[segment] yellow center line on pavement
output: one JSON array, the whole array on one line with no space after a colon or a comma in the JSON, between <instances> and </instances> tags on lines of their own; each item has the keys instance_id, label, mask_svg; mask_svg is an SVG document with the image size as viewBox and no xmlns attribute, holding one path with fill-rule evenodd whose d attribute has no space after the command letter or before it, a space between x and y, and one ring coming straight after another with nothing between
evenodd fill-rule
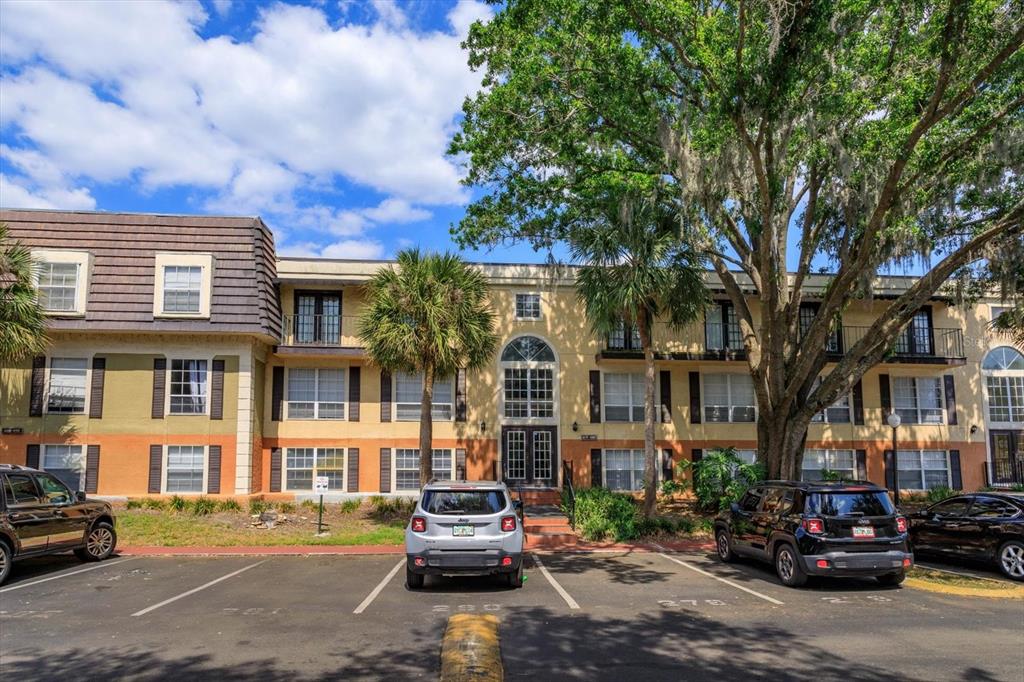
<instances>
[{"instance_id":1,"label":"yellow center line on pavement","mask_svg":"<svg viewBox=\"0 0 1024 682\"><path fill-rule=\"evenodd\" d=\"M579 605L553 577L543 564L537 554L531 554L535 564L553 587L559 594L571 609L580 609Z\"/></svg>"},{"instance_id":2,"label":"yellow center line on pavement","mask_svg":"<svg viewBox=\"0 0 1024 682\"><path fill-rule=\"evenodd\" d=\"M670 561L674 562L691 570L745 592L776 605L783 605L783 602L736 583L732 581L715 575L711 573L661 552L659 555ZM665 548L655 543L651 544L660 550L665 550Z\"/></svg>"},{"instance_id":3,"label":"yellow center line on pavement","mask_svg":"<svg viewBox=\"0 0 1024 682\"><path fill-rule=\"evenodd\" d=\"M363 601L353 612L355 614L361 614L368 607L406 562L405 557L396 564L396 565Z\"/></svg>"},{"instance_id":4,"label":"yellow center line on pavement","mask_svg":"<svg viewBox=\"0 0 1024 682\"><path fill-rule=\"evenodd\" d=\"M129 561L133 560L138 557L131 557L110 562L102 562L89 567L29 582L20 583L1 589L0 593L5 593L27 587L29 587L43 583L83 573L101 568L107 568Z\"/></svg>"},{"instance_id":5,"label":"yellow center line on pavement","mask_svg":"<svg viewBox=\"0 0 1024 682\"><path fill-rule=\"evenodd\" d=\"M267 559L259 562L255 563L216 579L185 592L148 607L132 614L132 618L144 615L164 606L191 595L206 589L216 584L233 577L262 564L266 563Z\"/></svg>"}]
</instances>

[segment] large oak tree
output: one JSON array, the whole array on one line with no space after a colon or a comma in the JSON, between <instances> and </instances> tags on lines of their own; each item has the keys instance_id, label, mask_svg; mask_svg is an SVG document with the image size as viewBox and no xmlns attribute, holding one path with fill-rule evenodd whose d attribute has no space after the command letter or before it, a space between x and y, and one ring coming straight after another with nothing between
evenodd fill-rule
<instances>
[{"instance_id":1,"label":"large oak tree","mask_svg":"<svg viewBox=\"0 0 1024 682\"><path fill-rule=\"evenodd\" d=\"M865 372L884 358L914 313L942 287L967 291L983 271L1010 281L1024 262L1024 51L1024 4L1011 0L605 0L508 0L490 23L474 25L467 42L471 66L484 71L484 89L466 102L464 122L450 149L468 160L467 182L481 190L455 234L467 245L523 238L542 248L564 238L586 215L591 199L618 185L657 186L674 198L683 237L704 250L736 310L757 399L759 455L771 476L797 477L811 416L850 390ZM924 275L894 300L876 302L877 318L837 363L826 363L825 347L833 322L852 302L869 297L872 279L883 269L910 263L924 264ZM809 328L800 329L800 303L809 299L808 276L825 266L832 274ZM751 300L742 294L748 286L759 294Z\"/></svg>"}]
</instances>

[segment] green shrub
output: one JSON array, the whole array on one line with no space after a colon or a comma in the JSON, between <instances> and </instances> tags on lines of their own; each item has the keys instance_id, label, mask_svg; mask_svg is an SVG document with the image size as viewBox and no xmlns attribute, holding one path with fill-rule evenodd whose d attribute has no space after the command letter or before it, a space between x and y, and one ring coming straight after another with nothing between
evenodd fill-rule
<instances>
[{"instance_id":1,"label":"green shrub","mask_svg":"<svg viewBox=\"0 0 1024 682\"><path fill-rule=\"evenodd\" d=\"M319 507L318 502L311 499L304 499L299 505L304 509L313 512L318 511Z\"/></svg>"},{"instance_id":2,"label":"green shrub","mask_svg":"<svg viewBox=\"0 0 1024 682\"><path fill-rule=\"evenodd\" d=\"M296 509L294 504L290 502L283 502L277 505L278 511L285 514L295 513Z\"/></svg>"},{"instance_id":3,"label":"green shrub","mask_svg":"<svg viewBox=\"0 0 1024 682\"><path fill-rule=\"evenodd\" d=\"M241 512L243 507L234 499L228 499L220 502L217 509L222 512Z\"/></svg>"},{"instance_id":4,"label":"green shrub","mask_svg":"<svg viewBox=\"0 0 1024 682\"><path fill-rule=\"evenodd\" d=\"M201 496L194 499L190 505L191 513L197 516L205 516L213 513L217 508L217 501L205 496Z\"/></svg>"},{"instance_id":5,"label":"green shrub","mask_svg":"<svg viewBox=\"0 0 1024 682\"><path fill-rule=\"evenodd\" d=\"M178 495L175 495L169 500L168 505L169 509L175 512L181 512L186 510L188 506L188 501L184 498Z\"/></svg>"},{"instance_id":6,"label":"green shrub","mask_svg":"<svg viewBox=\"0 0 1024 682\"><path fill-rule=\"evenodd\" d=\"M637 523L637 509L634 499L629 494L617 493L598 487L579 490L576 497L576 521L582 535L586 540L601 540L609 536L616 541L623 541L633 539L638 536Z\"/></svg>"},{"instance_id":7,"label":"green shrub","mask_svg":"<svg viewBox=\"0 0 1024 682\"><path fill-rule=\"evenodd\" d=\"M677 520L676 527L676 532L684 534L692 534L696 526L695 521L691 518L685 517Z\"/></svg>"},{"instance_id":8,"label":"green shrub","mask_svg":"<svg viewBox=\"0 0 1024 682\"><path fill-rule=\"evenodd\" d=\"M261 514L271 509L272 505L266 501L261 497L250 498L248 505L250 515L251 514Z\"/></svg>"},{"instance_id":9,"label":"green shrub","mask_svg":"<svg viewBox=\"0 0 1024 682\"><path fill-rule=\"evenodd\" d=\"M841 472L825 468L820 470L820 474L822 482L838 482L842 481L842 474Z\"/></svg>"},{"instance_id":10,"label":"green shrub","mask_svg":"<svg viewBox=\"0 0 1024 682\"><path fill-rule=\"evenodd\" d=\"M714 520L709 518L701 518L696 523L694 531L708 534L713 533L714 527Z\"/></svg>"},{"instance_id":11,"label":"green shrub","mask_svg":"<svg viewBox=\"0 0 1024 682\"><path fill-rule=\"evenodd\" d=\"M739 499L748 487L764 478L763 468L758 464L748 464L737 458L735 448L710 449L698 463L684 460L679 464L682 470L688 469L692 471L693 489L699 509L709 512L716 512Z\"/></svg>"},{"instance_id":12,"label":"green shrub","mask_svg":"<svg viewBox=\"0 0 1024 682\"><path fill-rule=\"evenodd\" d=\"M145 509L154 510L161 510L165 509L165 502L158 498L147 498L143 500L143 505Z\"/></svg>"},{"instance_id":13,"label":"green shrub","mask_svg":"<svg viewBox=\"0 0 1024 682\"><path fill-rule=\"evenodd\" d=\"M686 481L666 480L661 483L660 492L664 495L672 495L678 492L684 492L687 488Z\"/></svg>"},{"instance_id":14,"label":"green shrub","mask_svg":"<svg viewBox=\"0 0 1024 682\"><path fill-rule=\"evenodd\" d=\"M350 513L354 512L360 508L362 503L362 498L345 499L340 505L340 511L343 513Z\"/></svg>"},{"instance_id":15,"label":"green shrub","mask_svg":"<svg viewBox=\"0 0 1024 682\"><path fill-rule=\"evenodd\" d=\"M958 492L946 486L936 486L936 487L929 489L926 494L927 503L936 503L954 496L958 494Z\"/></svg>"},{"instance_id":16,"label":"green shrub","mask_svg":"<svg viewBox=\"0 0 1024 682\"><path fill-rule=\"evenodd\" d=\"M139 499L128 499L126 503L126 509L139 509L143 508L143 501Z\"/></svg>"}]
</instances>

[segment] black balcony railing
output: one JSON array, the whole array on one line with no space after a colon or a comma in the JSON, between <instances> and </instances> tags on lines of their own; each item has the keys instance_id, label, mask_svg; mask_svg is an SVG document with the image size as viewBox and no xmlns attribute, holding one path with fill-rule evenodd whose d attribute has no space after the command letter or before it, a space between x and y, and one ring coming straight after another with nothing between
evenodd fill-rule
<instances>
[{"instance_id":1,"label":"black balcony railing","mask_svg":"<svg viewBox=\"0 0 1024 682\"><path fill-rule=\"evenodd\" d=\"M333 315L299 314L299 315L284 315L284 326L282 345L311 346L341 346L341 316Z\"/></svg>"},{"instance_id":2,"label":"black balcony railing","mask_svg":"<svg viewBox=\"0 0 1024 682\"><path fill-rule=\"evenodd\" d=\"M965 355L964 349L963 330L958 328L914 327L903 332L887 355L888 358L902 359L925 358L950 359L963 359ZM850 349L865 336L871 328L866 326L846 326L842 328L843 349Z\"/></svg>"}]
</instances>

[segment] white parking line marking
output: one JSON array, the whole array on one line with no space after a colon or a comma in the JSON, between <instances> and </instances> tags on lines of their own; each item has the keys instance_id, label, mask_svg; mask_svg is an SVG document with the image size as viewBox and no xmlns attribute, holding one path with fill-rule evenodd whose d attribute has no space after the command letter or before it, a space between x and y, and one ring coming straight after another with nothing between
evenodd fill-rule
<instances>
[{"instance_id":1,"label":"white parking line marking","mask_svg":"<svg viewBox=\"0 0 1024 682\"><path fill-rule=\"evenodd\" d=\"M353 612L355 614L361 614L374 600L391 580L394 576L405 563L406 559L402 558L395 566L364 600L357 607Z\"/></svg>"},{"instance_id":2,"label":"white parking line marking","mask_svg":"<svg viewBox=\"0 0 1024 682\"><path fill-rule=\"evenodd\" d=\"M206 589L216 584L240 574L264 563L268 560L264 560L250 565L202 585L153 605L132 614L132 618L144 615L157 609L181 599Z\"/></svg>"},{"instance_id":3,"label":"white parking line marking","mask_svg":"<svg viewBox=\"0 0 1024 682\"><path fill-rule=\"evenodd\" d=\"M727 579L715 575L697 567L668 555L664 553L659 553L659 555L691 570L745 592L776 605L783 605L783 602L736 583ZM660 549L665 549L656 543L654 546Z\"/></svg>"},{"instance_id":4,"label":"white parking line marking","mask_svg":"<svg viewBox=\"0 0 1024 682\"><path fill-rule=\"evenodd\" d=\"M0 589L0 593L4 593L62 578L71 576L98 569L111 567L137 558L139 557L130 557L110 562L104 562L98 563L92 566L30 582L22 583Z\"/></svg>"},{"instance_id":5,"label":"white parking line marking","mask_svg":"<svg viewBox=\"0 0 1024 682\"><path fill-rule=\"evenodd\" d=\"M571 609L580 609L579 605L554 578L542 563L538 555L532 554L535 565L539 568L542 573Z\"/></svg>"}]
</instances>

